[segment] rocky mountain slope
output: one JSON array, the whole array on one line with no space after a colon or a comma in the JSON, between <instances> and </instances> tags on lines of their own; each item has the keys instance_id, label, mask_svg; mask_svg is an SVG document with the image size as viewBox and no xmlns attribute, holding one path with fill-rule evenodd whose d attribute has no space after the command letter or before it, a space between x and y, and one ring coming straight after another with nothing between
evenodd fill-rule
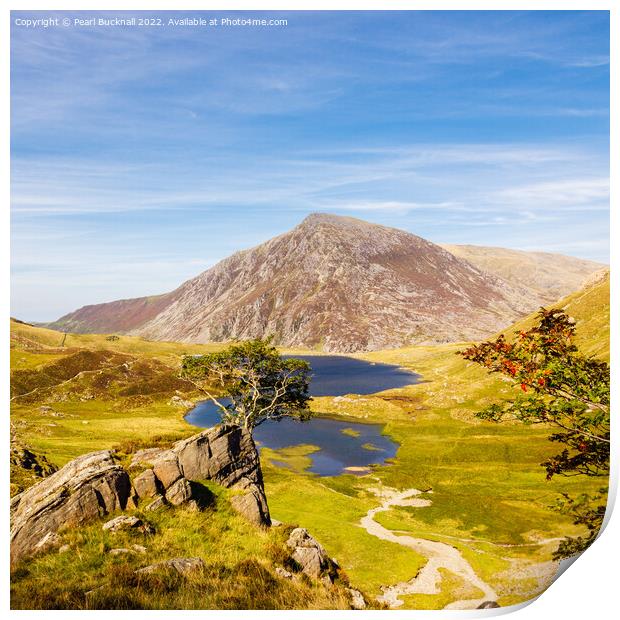
<instances>
[{"instance_id":1,"label":"rocky mountain slope","mask_svg":"<svg viewBox=\"0 0 620 620\"><path fill-rule=\"evenodd\" d=\"M579 289L590 275L605 266L596 262L553 253L541 252L530 252L494 247L442 244L443 248L460 258L466 260L481 270L502 278L516 286L524 287L531 291L532 304L538 297L540 305L551 303Z\"/></svg>"},{"instance_id":2,"label":"rocky mountain slope","mask_svg":"<svg viewBox=\"0 0 620 620\"><path fill-rule=\"evenodd\" d=\"M69 331L77 333L96 333L127 332L142 325L156 316L174 301L174 293L125 300L121 300L105 303L86 306L73 313L62 318L51 326L63 327ZM67 326L63 325L66 320Z\"/></svg>"},{"instance_id":3,"label":"rocky mountain slope","mask_svg":"<svg viewBox=\"0 0 620 620\"><path fill-rule=\"evenodd\" d=\"M166 295L84 307L50 324L52 328L85 333L105 330L134 333L151 339L190 342L222 341L274 335L278 344L344 352L381 349L409 344L477 339L487 336L538 306L542 298L525 282L508 280L478 267L434 244L404 231L368 223L357 219L326 214L312 214L292 230L254 248L236 253Z\"/></svg>"}]
</instances>

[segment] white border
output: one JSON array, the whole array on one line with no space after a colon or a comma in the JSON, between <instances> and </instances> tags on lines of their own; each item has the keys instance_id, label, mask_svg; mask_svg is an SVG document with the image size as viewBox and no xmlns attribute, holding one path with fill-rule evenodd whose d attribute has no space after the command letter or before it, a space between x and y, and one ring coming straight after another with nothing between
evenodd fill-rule
<instances>
[{"instance_id":1,"label":"white border","mask_svg":"<svg viewBox=\"0 0 620 620\"><path fill-rule=\"evenodd\" d=\"M105 2L78 2L74 0L32 0L23 2L8 0L3 3L0 24L0 39L2 47L2 113L3 136L10 136L9 92L10 10L264 10L522 10L611 10L611 211L612 319L612 405L618 401L617 358L618 292L613 280L619 254L612 240L619 240L619 218L614 209L618 174L618 149L617 94L618 80L614 75L618 59L619 11L612 0L575 1L571 0L455 0L379 1L359 0L355 2L343 0L292 0L199 1L193 0L163 1L109 0ZM559 618L581 620L585 617L607 619L618 613L619 607L615 592L618 588L617 557L620 546L620 518L615 510L602 536L564 575L536 600L517 612L519 619L528 620ZM10 240L9 189L10 145L7 139L1 153L0 179L4 200L0 229L3 266L0 277L0 302L5 320L2 331L4 342L8 342ZM5 467L0 468L3 484L2 501L5 537L2 541L2 557L4 562L2 606L11 614L27 618L62 614L66 612L9 611L8 533L9 529L8 501L9 467L5 460ZM365 617L392 614L409 617L448 618L481 617L506 613L508 609L485 612L409 611L367 612ZM4 414L3 445L9 445L8 383L9 369L9 351L5 344L0 360L3 378L0 394ZM175 616L182 614L239 617L248 612L200 611L167 612L163 611L131 611L132 618ZM307 617L311 614L347 616L361 612L305 611L286 612L256 611L251 614L256 618L269 618L286 613L286 617ZM619 433L615 423L612 427L612 497L617 493ZM88 612L72 612L71 616L106 617L114 612L92 611Z\"/></svg>"}]
</instances>

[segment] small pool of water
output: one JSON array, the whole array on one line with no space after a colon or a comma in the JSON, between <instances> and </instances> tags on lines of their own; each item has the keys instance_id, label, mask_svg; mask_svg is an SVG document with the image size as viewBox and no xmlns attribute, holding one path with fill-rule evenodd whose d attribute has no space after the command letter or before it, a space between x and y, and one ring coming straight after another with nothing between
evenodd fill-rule
<instances>
[{"instance_id":1,"label":"small pool of water","mask_svg":"<svg viewBox=\"0 0 620 620\"><path fill-rule=\"evenodd\" d=\"M290 418L274 421L268 420L253 430L254 438L262 446L277 449L300 445L315 445L320 449L309 456L313 462L308 470L321 476L332 476L344 473L365 473L367 467L374 464L380 464L395 456L399 445L382 433L384 426L380 424L368 424L324 417L315 417L305 423ZM306 360L311 364L313 375L309 392L314 396L336 396L348 394L367 394L416 383L420 376L397 366L371 363L342 356L295 356ZM202 401L186 415L186 421L201 428L208 428L220 422L219 408L210 401Z\"/></svg>"}]
</instances>

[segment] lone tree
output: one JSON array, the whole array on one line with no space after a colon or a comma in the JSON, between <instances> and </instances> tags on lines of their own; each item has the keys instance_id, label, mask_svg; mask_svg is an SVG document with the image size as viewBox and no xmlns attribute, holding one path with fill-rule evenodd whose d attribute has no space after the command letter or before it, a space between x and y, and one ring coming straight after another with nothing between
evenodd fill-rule
<instances>
[{"instance_id":1,"label":"lone tree","mask_svg":"<svg viewBox=\"0 0 620 620\"><path fill-rule=\"evenodd\" d=\"M256 339L235 344L220 352L199 356L183 356L181 376L190 381L214 403L221 409L223 422L238 425L250 430L268 419L280 419L287 416L305 420L312 416L307 404L311 398L308 392L311 366L305 361L293 358L283 359L269 340ZM231 400L230 404L225 404L211 392L215 389Z\"/></svg>"},{"instance_id":2,"label":"lone tree","mask_svg":"<svg viewBox=\"0 0 620 620\"><path fill-rule=\"evenodd\" d=\"M497 422L512 419L528 424L547 424L557 429L548 438L562 445L561 451L542 463L549 481L554 475L571 476L582 475L601 478L601 487L596 495L583 494L573 498L564 493L555 508L572 516L575 523L585 525L589 531L586 537L567 537L560 544L554 555L555 559L566 558L582 552L593 542L603 522L608 488L610 441L610 376L608 364L580 353L574 344L575 322L561 309L542 309L538 312L538 325L526 331L516 332L514 341L508 342L502 334L495 340L482 343L459 352L464 358L482 365L492 373L499 373L511 377L521 394L505 402L493 404L477 414L480 418Z\"/></svg>"}]
</instances>

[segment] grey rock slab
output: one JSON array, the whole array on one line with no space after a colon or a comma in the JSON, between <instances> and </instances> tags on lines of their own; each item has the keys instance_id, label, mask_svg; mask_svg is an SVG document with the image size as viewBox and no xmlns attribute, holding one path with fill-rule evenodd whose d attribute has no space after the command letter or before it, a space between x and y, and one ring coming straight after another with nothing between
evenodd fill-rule
<instances>
[{"instance_id":1,"label":"grey rock slab","mask_svg":"<svg viewBox=\"0 0 620 620\"><path fill-rule=\"evenodd\" d=\"M155 511L163 508L167 505L165 500L163 496L158 496L151 502L145 507L145 511Z\"/></svg>"},{"instance_id":2,"label":"grey rock slab","mask_svg":"<svg viewBox=\"0 0 620 620\"><path fill-rule=\"evenodd\" d=\"M132 515L121 515L105 523L102 527L103 531L115 532L125 530L136 530L146 534L153 534L155 531L151 525Z\"/></svg>"},{"instance_id":3,"label":"grey rock slab","mask_svg":"<svg viewBox=\"0 0 620 620\"><path fill-rule=\"evenodd\" d=\"M142 520L137 517L130 515L121 515L110 520L103 524L102 529L105 531L109 531L114 532L138 527L144 524Z\"/></svg>"},{"instance_id":4,"label":"grey rock slab","mask_svg":"<svg viewBox=\"0 0 620 620\"><path fill-rule=\"evenodd\" d=\"M181 478L171 485L166 492L165 499L172 505L177 506L189 501L192 497L192 489L188 480L184 478Z\"/></svg>"},{"instance_id":5,"label":"grey rock slab","mask_svg":"<svg viewBox=\"0 0 620 620\"><path fill-rule=\"evenodd\" d=\"M171 450L167 450L162 452L151 461L154 473L165 489L167 489L183 476L176 454Z\"/></svg>"},{"instance_id":6,"label":"grey rock slab","mask_svg":"<svg viewBox=\"0 0 620 620\"><path fill-rule=\"evenodd\" d=\"M134 478L133 482L133 486L139 498L153 497L160 494L160 488L161 486L157 478L154 473L153 469L148 469L143 472Z\"/></svg>"},{"instance_id":7,"label":"grey rock slab","mask_svg":"<svg viewBox=\"0 0 620 620\"><path fill-rule=\"evenodd\" d=\"M37 545L46 535L55 533L62 527L76 526L114 511L125 509L130 492L131 484L128 474L113 457L112 451L106 450L80 456L67 464L59 470L15 497L11 502L11 561L16 561L38 550Z\"/></svg>"},{"instance_id":8,"label":"grey rock slab","mask_svg":"<svg viewBox=\"0 0 620 620\"><path fill-rule=\"evenodd\" d=\"M322 571L321 555L317 549L305 547L297 547L290 556L301 566L303 572L309 576L314 577L319 577Z\"/></svg>"},{"instance_id":9,"label":"grey rock slab","mask_svg":"<svg viewBox=\"0 0 620 620\"><path fill-rule=\"evenodd\" d=\"M358 590L351 588L346 588L346 589L350 596L350 604L352 609L358 610L362 610L366 609L367 605L362 593Z\"/></svg>"}]
</instances>

